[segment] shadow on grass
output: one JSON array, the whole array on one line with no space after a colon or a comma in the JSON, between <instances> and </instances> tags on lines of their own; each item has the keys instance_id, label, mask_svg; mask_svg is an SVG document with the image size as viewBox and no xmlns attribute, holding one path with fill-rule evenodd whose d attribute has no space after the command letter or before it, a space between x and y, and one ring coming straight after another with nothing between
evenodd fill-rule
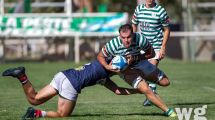
<instances>
[{"instance_id":1,"label":"shadow on grass","mask_svg":"<svg viewBox=\"0 0 215 120\"><path fill-rule=\"evenodd\" d=\"M100 117L98 116L133 116L131 115L137 116L135 115L144 116L165 116L161 113L136 113L122 114L109 114L97 113L94 113L90 114L86 114L76 115L72 115L72 117L85 117L96 116Z\"/></svg>"}]
</instances>

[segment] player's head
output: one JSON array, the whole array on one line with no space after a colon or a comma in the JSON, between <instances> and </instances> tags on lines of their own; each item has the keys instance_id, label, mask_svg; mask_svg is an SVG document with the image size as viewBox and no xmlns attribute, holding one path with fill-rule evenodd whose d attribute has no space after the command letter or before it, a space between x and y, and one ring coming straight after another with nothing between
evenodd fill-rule
<instances>
[{"instance_id":1,"label":"player's head","mask_svg":"<svg viewBox=\"0 0 215 120\"><path fill-rule=\"evenodd\" d=\"M129 24L125 24L121 26L120 26L119 30L119 34L120 38L121 39L123 44L126 48L130 47L131 43L132 43L133 35L133 30L131 25Z\"/></svg>"},{"instance_id":2,"label":"player's head","mask_svg":"<svg viewBox=\"0 0 215 120\"><path fill-rule=\"evenodd\" d=\"M146 4L151 6L152 5L153 6L156 2L156 0L145 0Z\"/></svg>"}]
</instances>

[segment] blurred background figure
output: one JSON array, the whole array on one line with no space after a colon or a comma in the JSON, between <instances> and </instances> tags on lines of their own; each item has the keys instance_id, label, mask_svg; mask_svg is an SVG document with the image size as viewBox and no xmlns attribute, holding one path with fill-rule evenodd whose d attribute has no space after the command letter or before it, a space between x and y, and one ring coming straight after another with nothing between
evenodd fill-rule
<instances>
[{"instance_id":1,"label":"blurred background figure","mask_svg":"<svg viewBox=\"0 0 215 120\"><path fill-rule=\"evenodd\" d=\"M73 7L72 7L74 12L93 12L93 7L92 0L72 0L72 3Z\"/></svg>"},{"instance_id":2,"label":"blurred background figure","mask_svg":"<svg viewBox=\"0 0 215 120\"><path fill-rule=\"evenodd\" d=\"M92 0L79 0L81 4L80 3L80 8L82 11L83 12L93 12Z\"/></svg>"},{"instance_id":3,"label":"blurred background figure","mask_svg":"<svg viewBox=\"0 0 215 120\"><path fill-rule=\"evenodd\" d=\"M95 1L89 0L72 0L72 11L75 12L80 12L84 13L89 12L107 12L108 10L108 6L110 3L110 1L106 0L93 0Z\"/></svg>"},{"instance_id":4,"label":"blurred background figure","mask_svg":"<svg viewBox=\"0 0 215 120\"><path fill-rule=\"evenodd\" d=\"M17 2L13 7L9 9L9 13L30 13L31 11L31 0L17 0Z\"/></svg>"},{"instance_id":5,"label":"blurred background figure","mask_svg":"<svg viewBox=\"0 0 215 120\"><path fill-rule=\"evenodd\" d=\"M24 1L22 0L18 0L18 4L14 7L14 13L24 13L25 12L24 7Z\"/></svg>"}]
</instances>

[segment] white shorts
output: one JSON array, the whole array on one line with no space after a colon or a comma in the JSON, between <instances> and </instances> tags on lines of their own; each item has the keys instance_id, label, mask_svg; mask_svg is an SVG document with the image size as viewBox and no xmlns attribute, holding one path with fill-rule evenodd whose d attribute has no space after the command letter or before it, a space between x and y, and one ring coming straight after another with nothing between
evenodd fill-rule
<instances>
[{"instance_id":1,"label":"white shorts","mask_svg":"<svg viewBox=\"0 0 215 120\"><path fill-rule=\"evenodd\" d=\"M59 95L64 98L69 100L74 101L77 99L78 95L77 91L74 88L66 76L61 72L60 72L56 74L50 84L53 87L57 90Z\"/></svg>"},{"instance_id":2,"label":"white shorts","mask_svg":"<svg viewBox=\"0 0 215 120\"><path fill-rule=\"evenodd\" d=\"M146 76L150 74L156 70L156 66L152 64L147 60L142 60L138 62L139 63L131 67L139 70L141 70L144 74Z\"/></svg>"}]
</instances>

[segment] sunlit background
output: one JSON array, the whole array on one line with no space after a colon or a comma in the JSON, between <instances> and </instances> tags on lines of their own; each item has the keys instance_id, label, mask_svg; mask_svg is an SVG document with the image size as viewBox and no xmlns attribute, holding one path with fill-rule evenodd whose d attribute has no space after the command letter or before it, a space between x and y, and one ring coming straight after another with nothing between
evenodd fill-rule
<instances>
[{"instance_id":1,"label":"sunlit background","mask_svg":"<svg viewBox=\"0 0 215 120\"><path fill-rule=\"evenodd\" d=\"M52 60L50 61L63 60L74 61L77 63L82 60L93 60L103 44L118 34L117 32L119 25L126 23L130 23L131 17L135 8L139 4L144 3L144 0L63 0L1 0L0 9L0 62L11 61L33 60L37 61ZM164 7L167 11L171 21L171 36L167 46L167 57L173 59L196 62L194 61L211 61L215 60L215 43L215 2L212 0L159 0L158 3Z\"/></svg>"}]
</instances>

